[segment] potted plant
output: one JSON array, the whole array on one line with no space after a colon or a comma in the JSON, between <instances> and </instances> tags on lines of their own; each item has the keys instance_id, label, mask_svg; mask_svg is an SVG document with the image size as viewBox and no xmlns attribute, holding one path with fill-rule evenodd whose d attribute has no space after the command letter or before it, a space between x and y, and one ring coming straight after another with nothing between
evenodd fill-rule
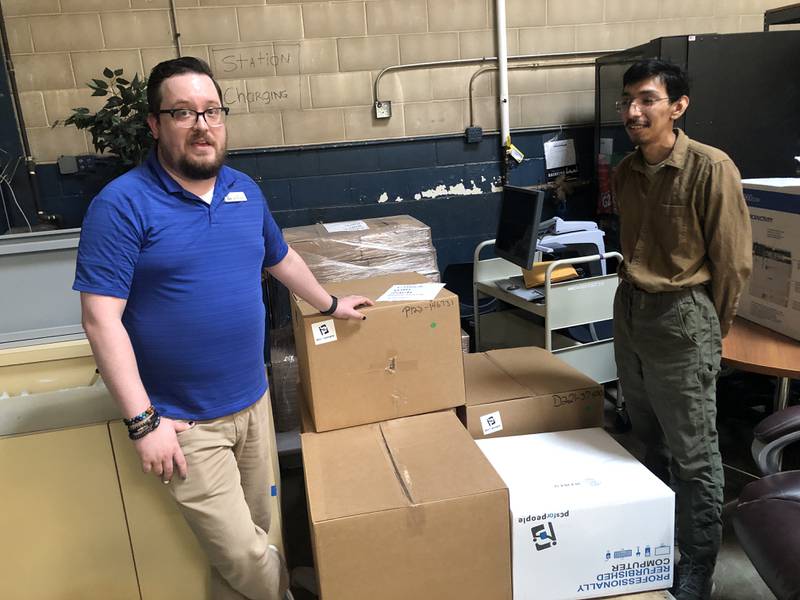
<instances>
[{"instance_id":1,"label":"potted plant","mask_svg":"<svg viewBox=\"0 0 800 600\"><path fill-rule=\"evenodd\" d=\"M94 79L86 84L93 91L92 96L107 96L104 106L94 113L85 107L74 108L72 114L62 122L66 126L73 125L79 129L87 129L91 133L93 146L98 153L107 152L117 158L121 167L126 169L141 163L148 153L153 141L147 123L148 106L146 92L147 82L136 73L131 81L123 77L123 69L104 68L103 79Z\"/></svg>"}]
</instances>

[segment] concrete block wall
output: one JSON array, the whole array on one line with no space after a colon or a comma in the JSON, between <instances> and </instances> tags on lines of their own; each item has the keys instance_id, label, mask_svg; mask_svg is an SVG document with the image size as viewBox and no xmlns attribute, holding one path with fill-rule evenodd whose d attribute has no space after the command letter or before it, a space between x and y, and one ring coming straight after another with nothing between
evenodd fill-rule
<instances>
[{"instance_id":1,"label":"concrete block wall","mask_svg":"<svg viewBox=\"0 0 800 600\"><path fill-rule=\"evenodd\" d=\"M225 101L231 108L229 131L231 149L275 147L377 139L390 139L461 132L469 123L467 84L477 66L416 70L385 76L380 85L380 99L393 101L393 116L387 120L373 119L372 89L377 73L386 66L404 63L495 55L494 0L340 0L326 2L277 0L176 0L177 26L185 53L208 60L221 82ZM99 107L102 99L92 98L85 84L107 66L145 74L159 61L176 56L168 0L1 0L20 96L33 154L39 164L54 162L60 154L82 154L91 150L87 136L73 128L50 127L77 106ZM628 47L662 35L762 30L763 10L786 4L784 0L507 0L509 54L604 50ZM593 68L575 67L551 71L513 71L510 78L512 128L589 123L593 112ZM496 85L493 73L485 73L476 80L474 107L476 122L487 130L497 130Z\"/></svg>"}]
</instances>

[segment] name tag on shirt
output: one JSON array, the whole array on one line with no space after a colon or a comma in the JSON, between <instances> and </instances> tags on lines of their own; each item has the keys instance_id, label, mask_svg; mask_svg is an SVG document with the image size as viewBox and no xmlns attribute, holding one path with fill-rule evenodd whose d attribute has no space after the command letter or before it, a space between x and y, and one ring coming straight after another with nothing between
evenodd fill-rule
<instances>
[{"instance_id":1,"label":"name tag on shirt","mask_svg":"<svg viewBox=\"0 0 800 600\"><path fill-rule=\"evenodd\" d=\"M224 202L229 203L239 202L243 202L247 200L247 198L244 192L234 191L236 192L231 192L227 194L224 198Z\"/></svg>"}]
</instances>

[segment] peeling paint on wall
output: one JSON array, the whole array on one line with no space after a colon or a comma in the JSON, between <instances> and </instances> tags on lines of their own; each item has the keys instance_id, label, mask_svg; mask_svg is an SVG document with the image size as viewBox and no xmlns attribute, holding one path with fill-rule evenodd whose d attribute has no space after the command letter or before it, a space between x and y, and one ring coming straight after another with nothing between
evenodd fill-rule
<instances>
[{"instance_id":1,"label":"peeling paint on wall","mask_svg":"<svg viewBox=\"0 0 800 600\"><path fill-rule=\"evenodd\" d=\"M434 188L423 191L415 195L415 199L428 198L434 198L446 195L462 196L473 195L479 195L485 193L484 190L477 186L473 180L470 181L471 188L465 187L463 180L459 183L449 187L441 184Z\"/></svg>"},{"instance_id":2,"label":"peeling paint on wall","mask_svg":"<svg viewBox=\"0 0 800 600\"><path fill-rule=\"evenodd\" d=\"M479 195L487 193L494 193L503 191L500 185L501 179L499 176L488 180L485 176L481 176L480 180L482 184L487 182L491 185L489 190L484 189L484 187L478 185L474 179L469 180L469 187L466 186L463 180L454 185L448 186L441 184L433 188L427 189L414 194L414 200L431 199L443 196L464 196ZM388 202L390 198L388 192L383 192L378 199L378 203L384 203ZM394 198L393 202L401 202L405 199L399 195Z\"/></svg>"}]
</instances>

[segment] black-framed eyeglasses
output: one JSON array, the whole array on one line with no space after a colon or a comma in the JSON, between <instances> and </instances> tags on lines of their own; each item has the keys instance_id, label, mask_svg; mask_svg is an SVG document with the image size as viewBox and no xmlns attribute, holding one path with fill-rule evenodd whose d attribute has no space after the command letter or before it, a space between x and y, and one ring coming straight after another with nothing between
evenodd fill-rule
<instances>
[{"instance_id":1,"label":"black-framed eyeglasses","mask_svg":"<svg viewBox=\"0 0 800 600\"><path fill-rule=\"evenodd\" d=\"M654 106L658 102L666 100L671 100L667 97L654 97L646 96L639 98L621 98L615 102L615 107L618 113L622 113L628 111L632 105L636 105L641 111L646 111Z\"/></svg>"},{"instance_id":2,"label":"black-framed eyeglasses","mask_svg":"<svg viewBox=\"0 0 800 600\"><path fill-rule=\"evenodd\" d=\"M185 128L190 128L194 127L201 115L209 127L218 127L223 124L230 109L229 107L211 107L203 111L196 111L191 109L183 108L163 109L158 111L158 114L169 114L173 119L178 127Z\"/></svg>"}]
</instances>

